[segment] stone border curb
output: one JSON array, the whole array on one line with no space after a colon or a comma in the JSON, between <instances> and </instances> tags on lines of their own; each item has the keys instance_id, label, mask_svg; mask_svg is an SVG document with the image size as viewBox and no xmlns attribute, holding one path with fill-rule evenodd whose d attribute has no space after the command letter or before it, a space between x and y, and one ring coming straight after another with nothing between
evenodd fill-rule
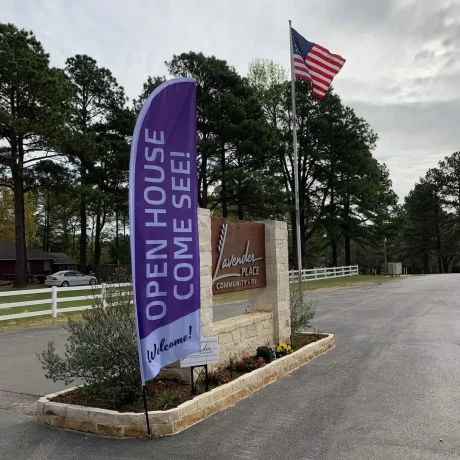
<instances>
[{"instance_id":1,"label":"stone border curb","mask_svg":"<svg viewBox=\"0 0 460 460\"><path fill-rule=\"evenodd\" d=\"M229 383L214 389L167 411L149 411L149 417L152 430L154 436L163 436L176 434L213 414L230 406L305 364L318 356L327 352L335 347L334 335L330 334L318 341L310 344L253 372L243 375ZM48 395L39 399L37 403L37 422L43 424L69 430L114 437L146 437L145 413L122 412L60 403L49 400L74 389L71 388L60 392Z\"/></svg>"}]
</instances>

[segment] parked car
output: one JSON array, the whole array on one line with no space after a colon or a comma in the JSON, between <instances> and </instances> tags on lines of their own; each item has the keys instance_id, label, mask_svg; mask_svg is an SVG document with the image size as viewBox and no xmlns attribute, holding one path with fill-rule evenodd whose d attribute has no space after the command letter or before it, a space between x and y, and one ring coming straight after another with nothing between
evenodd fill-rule
<instances>
[{"instance_id":1,"label":"parked car","mask_svg":"<svg viewBox=\"0 0 460 460\"><path fill-rule=\"evenodd\" d=\"M97 278L91 275L85 275L79 272L73 271L61 271L49 276L48 275L45 281L45 286L60 286L64 287L89 285L93 286L97 284Z\"/></svg>"}]
</instances>

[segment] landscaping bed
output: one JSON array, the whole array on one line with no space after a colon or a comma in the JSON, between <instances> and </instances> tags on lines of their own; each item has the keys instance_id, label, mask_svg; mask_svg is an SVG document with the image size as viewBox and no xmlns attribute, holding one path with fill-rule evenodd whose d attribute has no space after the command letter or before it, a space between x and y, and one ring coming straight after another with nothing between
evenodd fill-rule
<instances>
[{"instance_id":1,"label":"landscaping bed","mask_svg":"<svg viewBox=\"0 0 460 460\"><path fill-rule=\"evenodd\" d=\"M262 365L251 371L237 373L232 369L231 380L226 383L220 384L216 381L209 391L196 396L191 394L189 385L176 381L160 380L152 381L148 389L149 399L149 417L154 436L161 436L175 434L213 414L231 405L284 375L292 371L334 347L334 335L304 333L292 338L302 343L294 352L273 361L266 365ZM142 405L139 401L120 407L118 411L108 409L110 400L98 401L98 407L94 407L95 399L88 396L83 397L80 389L71 389L39 399L37 406L37 422L72 430L121 437L137 437L146 435L145 416ZM229 375L230 369L221 370L220 380L225 380Z\"/></svg>"},{"instance_id":2,"label":"landscaping bed","mask_svg":"<svg viewBox=\"0 0 460 460\"><path fill-rule=\"evenodd\" d=\"M310 333L306 334L300 333L296 333L298 334L292 334L291 338L291 342L293 346L294 349L299 349L311 343L313 343L324 338L325 337L327 337L327 334L317 333Z\"/></svg>"},{"instance_id":3,"label":"landscaping bed","mask_svg":"<svg viewBox=\"0 0 460 460\"><path fill-rule=\"evenodd\" d=\"M174 408L187 401L205 392L204 384L197 384L197 394L191 394L191 385L175 379L155 379L146 383L148 411L162 411ZM120 412L142 412L144 407L142 398L138 397L134 400L121 403L115 401L110 397L113 386L108 382L93 395L90 388L81 387L57 396L52 400L59 403L77 405L87 407L97 407L103 409L116 410ZM232 364L209 372L208 381L210 390L230 382L267 364L260 358L248 355ZM328 336L323 334L296 334L291 338L295 344L294 351ZM106 397L101 397L102 393Z\"/></svg>"}]
</instances>

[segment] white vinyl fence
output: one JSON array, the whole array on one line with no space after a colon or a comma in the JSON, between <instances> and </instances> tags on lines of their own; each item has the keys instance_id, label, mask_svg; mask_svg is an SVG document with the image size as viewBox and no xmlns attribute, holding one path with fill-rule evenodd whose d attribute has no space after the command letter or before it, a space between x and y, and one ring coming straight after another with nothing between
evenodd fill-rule
<instances>
[{"instance_id":1,"label":"white vinyl fence","mask_svg":"<svg viewBox=\"0 0 460 460\"><path fill-rule=\"evenodd\" d=\"M302 270L302 281L306 282L324 279L343 277L350 276L355 276L359 275L359 269L358 265L349 266L335 267L324 268L306 269ZM289 279L291 283L298 281L298 270L293 270L289 272Z\"/></svg>"},{"instance_id":2,"label":"white vinyl fence","mask_svg":"<svg viewBox=\"0 0 460 460\"><path fill-rule=\"evenodd\" d=\"M95 298L102 299L103 304L108 289L130 287L131 283L122 283L118 284L104 284L92 287L88 286L68 287L57 287L28 290L0 292L0 321L13 320L32 317L50 315L48 316L56 317L58 313L67 313L86 310L92 308ZM358 265L352 266L310 269L302 270L302 281L307 282L316 280L359 275ZM291 283L298 281L298 270L289 271L289 279ZM78 303L78 306L71 305L66 307L64 304L69 302ZM76 295L70 294L76 291L82 291L84 295ZM35 311L37 306L43 305L43 310ZM69 293L70 295L65 297L62 293ZM18 298L18 302L14 302L14 297ZM11 311L11 314L5 314L7 310ZM20 312L17 310L29 310ZM5 297L9 300L4 301Z\"/></svg>"},{"instance_id":3,"label":"white vinyl fence","mask_svg":"<svg viewBox=\"0 0 460 460\"><path fill-rule=\"evenodd\" d=\"M60 287L56 287L28 290L0 292L0 321L12 320L40 316L49 315L55 318L58 313L66 313L86 310L92 308L95 298L102 299L103 304L108 289L130 287L131 283L119 283L115 284L104 284L96 286ZM23 309L34 310L37 305L43 305L45 309L38 311L29 311L18 313L4 314L6 309L13 312L18 309ZM82 295L78 295L62 296L61 292L74 292L77 291L87 291ZM59 308L59 305L67 302L78 303L83 305L64 307ZM22 301L12 302L11 297L17 297ZM4 298L8 298L8 303L2 301ZM36 297L41 297L37 301Z\"/></svg>"}]
</instances>

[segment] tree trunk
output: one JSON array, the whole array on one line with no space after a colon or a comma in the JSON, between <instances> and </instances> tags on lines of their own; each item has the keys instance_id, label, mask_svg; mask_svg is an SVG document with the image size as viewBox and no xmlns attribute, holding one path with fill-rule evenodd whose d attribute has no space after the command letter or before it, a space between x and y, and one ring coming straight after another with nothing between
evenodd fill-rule
<instances>
[{"instance_id":1,"label":"tree trunk","mask_svg":"<svg viewBox=\"0 0 460 460\"><path fill-rule=\"evenodd\" d=\"M243 202L244 198L241 193L242 187L242 185L241 170L239 171L237 182L238 180L238 190L236 199L237 201L237 209L238 219L240 220L244 220L244 215ZM241 168L241 164L238 164L238 167Z\"/></svg>"},{"instance_id":2,"label":"tree trunk","mask_svg":"<svg viewBox=\"0 0 460 460\"><path fill-rule=\"evenodd\" d=\"M96 215L96 220L94 242L94 254L93 258L94 262L94 268L97 278L99 279L101 278L100 267L102 247L101 243L101 239L102 231L106 223L107 211L104 205L103 206L101 203Z\"/></svg>"},{"instance_id":3,"label":"tree trunk","mask_svg":"<svg viewBox=\"0 0 460 460\"><path fill-rule=\"evenodd\" d=\"M13 176L14 188L15 220L15 248L16 252L15 269L15 274L14 287L17 288L25 287L28 279L27 270L26 240L25 235L25 215L24 192L24 187L22 173L17 171Z\"/></svg>"},{"instance_id":4,"label":"tree trunk","mask_svg":"<svg viewBox=\"0 0 460 460\"><path fill-rule=\"evenodd\" d=\"M208 202L208 195L207 172L207 158L205 154L202 154L202 160L200 165L199 184L200 184L199 191L199 198L198 196L199 203L200 208L207 208Z\"/></svg>"},{"instance_id":5,"label":"tree trunk","mask_svg":"<svg viewBox=\"0 0 460 460\"><path fill-rule=\"evenodd\" d=\"M49 252L50 250L50 207L51 209L50 200L50 194L48 189L46 192L46 204L45 225L45 239L44 252Z\"/></svg>"},{"instance_id":6,"label":"tree trunk","mask_svg":"<svg viewBox=\"0 0 460 460\"><path fill-rule=\"evenodd\" d=\"M48 210L48 206L46 194L45 193L44 200L44 222L43 226L42 243L42 251L46 253L46 247L47 229L48 221L47 216Z\"/></svg>"},{"instance_id":7,"label":"tree trunk","mask_svg":"<svg viewBox=\"0 0 460 460\"><path fill-rule=\"evenodd\" d=\"M332 261L332 265L333 267L337 267L338 265L338 252L337 243L335 239L332 239L331 242L331 249Z\"/></svg>"},{"instance_id":8,"label":"tree trunk","mask_svg":"<svg viewBox=\"0 0 460 460\"><path fill-rule=\"evenodd\" d=\"M449 273L449 268L450 262L448 258L449 257L443 257L442 260L443 269L443 273Z\"/></svg>"},{"instance_id":9,"label":"tree trunk","mask_svg":"<svg viewBox=\"0 0 460 460\"><path fill-rule=\"evenodd\" d=\"M347 231L344 236L345 244L345 266L350 266L351 264L351 240L350 236Z\"/></svg>"},{"instance_id":10,"label":"tree trunk","mask_svg":"<svg viewBox=\"0 0 460 460\"><path fill-rule=\"evenodd\" d=\"M72 232L72 248L71 253L74 258L76 257L76 224L75 224L71 226Z\"/></svg>"},{"instance_id":11,"label":"tree trunk","mask_svg":"<svg viewBox=\"0 0 460 460\"><path fill-rule=\"evenodd\" d=\"M244 220L244 212L243 207L241 201L238 201L237 210L238 208L238 219L240 220Z\"/></svg>"},{"instance_id":12,"label":"tree trunk","mask_svg":"<svg viewBox=\"0 0 460 460\"><path fill-rule=\"evenodd\" d=\"M345 266L351 266L351 236L350 213L350 195L347 190L346 194L343 213L344 223L345 223L344 228L344 234L345 256ZM346 183L348 190L349 182L348 177L347 178Z\"/></svg>"},{"instance_id":13,"label":"tree trunk","mask_svg":"<svg viewBox=\"0 0 460 460\"><path fill-rule=\"evenodd\" d=\"M100 269L101 247L101 243L100 241L102 228L101 221L101 214L99 209L96 216L96 223L94 243L94 251L93 262L95 273L97 278L100 279Z\"/></svg>"},{"instance_id":14,"label":"tree trunk","mask_svg":"<svg viewBox=\"0 0 460 460\"><path fill-rule=\"evenodd\" d=\"M429 272L429 267L428 254L425 252L423 255L423 268L424 274L428 274Z\"/></svg>"},{"instance_id":15,"label":"tree trunk","mask_svg":"<svg viewBox=\"0 0 460 460\"><path fill-rule=\"evenodd\" d=\"M221 186L222 208L222 214L223 218L228 218L228 212L227 189L226 167L225 148L224 145L220 148L222 149L220 157L221 167Z\"/></svg>"},{"instance_id":16,"label":"tree trunk","mask_svg":"<svg viewBox=\"0 0 460 460\"><path fill-rule=\"evenodd\" d=\"M12 159L11 168L13 183L14 199L15 221L15 272L14 287L18 288L25 287L28 279L27 270L26 238L25 225L25 212L24 189L23 166L23 149L22 140L14 138L11 143Z\"/></svg>"},{"instance_id":17,"label":"tree trunk","mask_svg":"<svg viewBox=\"0 0 460 460\"><path fill-rule=\"evenodd\" d=\"M435 197L435 206L436 228L436 244L438 263L438 270L440 274L444 273L444 269L442 259L442 251L441 236L439 220L439 210L438 199L438 195L436 192Z\"/></svg>"},{"instance_id":18,"label":"tree trunk","mask_svg":"<svg viewBox=\"0 0 460 460\"><path fill-rule=\"evenodd\" d=\"M119 265L119 220L118 209L116 209L115 214L115 225L116 229L115 244L115 264Z\"/></svg>"},{"instance_id":19,"label":"tree trunk","mask_svg":"<svg viewBox=\"0 0 460 460\"><path fill-rule=\"evenodd\" d=\"M82 194L80 202L80 258L79 269L82 273L86 274L87 266L87 225L86 202L86 198L84 194Z\"/></svg>"},{"instance_id":20,"label":"tree trunk","mask_svg":"<svg viewBox=\"0 0 460 460\"><path fill-rule=\"evenodd\" d=\"M337 224L335 208L335 193L334 184L335 164L334 160L331 164L331 186L330 209L330 221L333 222L332 228L331 245L331 250L332 266L334 267L338 266L338 254L336 236L337 230L336 226Z\"/></svg>"},{"instance_id":21,"label":"tree trunk","mask_svg":"<svg viewBox=\"0 0 460 460\"><path fill-rule=\"evenodd\" d=\"M80 253L79 269L83 274L87 273L87 207L87 192L86 188L87 182L87 175L86 171L89 169L86 164L83 160L81 161L80 172L81 195L80 200L80 239L79 243Z\"/></svg>"},{"instance_id":22,"label":"tree trunk","mask_svg":"<svg viewBox=\"0 0 460 460\"><path fill-rule=\"evenodd\" d=\"M62 223L63 244L64 249L67 254L68 254L72 251L70 251L71 247L69 235L69 224L71 217L70 215L68 220Z\"/></svg>"}]
</instances>

